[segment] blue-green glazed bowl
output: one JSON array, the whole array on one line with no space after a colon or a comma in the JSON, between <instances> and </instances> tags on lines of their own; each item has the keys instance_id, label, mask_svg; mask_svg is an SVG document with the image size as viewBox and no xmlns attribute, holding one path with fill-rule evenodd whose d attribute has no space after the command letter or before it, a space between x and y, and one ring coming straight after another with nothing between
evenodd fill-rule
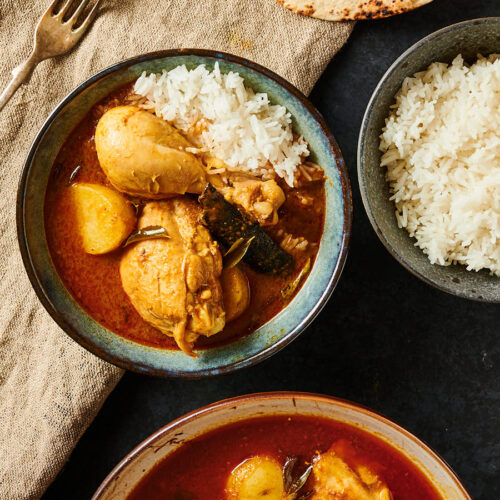
<instances>
[{"instance_id":1,"label":"blue-green glazed bowl","mask_svg":"<svg viewBox=\"0 0 500 500\"><path fill-rule=\"evenodd\" d=\"M347 170L339 148L321 116L303 94L279 76L253 62L228 54L203 50L181 49L145 54L116 64L91 77L62 100L42 126L29 152L20 181L17 204L18 237L22 255L29 278L41 302L61 328L76 341L97 356L126 369L153 375L198 378L231 372L257 363L277 352L299 335L312 321L326 303L339 279L346 258L351 228L352 208L350 185ZM189 68L204 64L211 69L217 61L222 72L236 71L245 79L246 85L260 92L266 92L272 102L285 106L293 117L296 131L305 137L313 154L313 159L323 167L326 173L326 214L324 231L315 263L306 282L293 300L286 308L255 332L226 345L200 350L198 359L192 359L180 351L148 347L125 339L103 327L85 312L67 291L52 262L45 236L44 225L44 197L52 165L65 139L95 104L114 90L134 80L143 72L158 72L184 64Z\"/></svg>"}]
</instances>

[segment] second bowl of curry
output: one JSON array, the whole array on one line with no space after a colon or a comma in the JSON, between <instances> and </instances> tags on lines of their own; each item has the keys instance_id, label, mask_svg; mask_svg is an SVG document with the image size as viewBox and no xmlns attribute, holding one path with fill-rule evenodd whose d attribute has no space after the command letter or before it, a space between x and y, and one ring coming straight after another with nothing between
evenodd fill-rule
<instances>
[{"instance_id":1,"label":"second bowl of curry","mask_svg":"<svg viewBox=\"0 0 500 500\"><path fill-rule=\"evenodd\" d=\"M59 325L88 350L121 367L155 375L199 377L229 372L255 363L278 351L306 328L328 299L339 278L346 257L351 221L351 198L349 180L340 151L320 115L300 92L275 74L255 64L227 54L195 50L178 50L145 55L117 64L90 78L62 101L42 127L28 155L20 185L18 199L18 235L26 269L39 298ZM184 127L180 116L165 117L158 92L163 80L177 81L179 72L190 81L202 78L230 100L233 116L240 107L237 96L231 104L233 79L242 78L247 108L255 104L268 131L281 124L288 133L279 158L261 164L244 163L244 172L229 158L220 158L223 139L217 142L217 117L197 119L192 127ZM208 114L200 96L191 100ZM244 143L237 151L245 155ZM278 117L285 108L289 115Z\"/></svg>"},{"instance_id":2,"label":"second bowl of curry","mask_svg":"<svg viewBox=\"0 0 500 500\"><path fill-rule=\"evenodd\" d=\"M451 469L431 450L415 436L388 419L356 404L323 395L291 392L253 394L220 401L181 417L159 430L130 452L110 473L93 496L91 500L158 500L162 499L197 500L247 500L252 499L275 500L472 500Z\"/></svg>"}]
</instances>

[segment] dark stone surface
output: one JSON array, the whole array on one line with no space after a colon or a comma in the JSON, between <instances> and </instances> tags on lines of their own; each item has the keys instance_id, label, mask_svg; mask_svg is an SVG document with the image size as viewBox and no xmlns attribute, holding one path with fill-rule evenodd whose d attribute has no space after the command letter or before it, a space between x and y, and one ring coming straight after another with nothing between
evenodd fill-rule
<instances>
[{"instance_id":1,"label":"dark stone surface","mask_svg":"<svg viewBox=\"0 0 500 500\"><path fill-rule=\"evenodd\" d=\"M345 48L334 58L313 92L312 99L324 115L339 143L350 169L354 199L354 224L350 255L340 282L330 301L310 328L282 352L257 366L232 375L200 381L164 380L127 373L81 440L63 471L44 496L46 500L60 498L87 499L117 462L138 443L163 425L189 411L220 399L253 392L276 390L298 390L330 394L364 404L389 416L424 440L442 456L460 476L474 498L480 500L500 498L500 306L470 302L447 295L424 284L401 267L382 246L372 229L364 212L356 180L356 158L357 137L364 109L378 80L396 57L410 45L429 33L452 23L473 18L500 15L500 2L496 0L436 0L431 4L407 15L386 20L359 23Z\"/></svg>"}]
</instances>

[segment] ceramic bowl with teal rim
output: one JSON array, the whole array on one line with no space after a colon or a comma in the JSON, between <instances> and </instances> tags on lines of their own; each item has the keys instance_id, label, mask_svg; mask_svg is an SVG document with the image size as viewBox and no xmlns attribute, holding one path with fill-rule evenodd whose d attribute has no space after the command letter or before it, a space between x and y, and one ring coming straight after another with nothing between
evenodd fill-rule
<instances>
[{"instance_id":1,"label":"ceramic bowl with teal rim","mask_svg":"<svg viewBox=\"0 0 500 500\"><path fill-rule=\"evenodd\" d=\"M61 328L76 341L97 356L126 369L158 376L203 377L231 372L254 364L267 358L281 349L299 335L312 321L328 300L340 277L347 254L351 228L352 208L350 185L347 170L339 148L321 116L303 94L282 78L257 64L229 54L205 50L182 49L145 54L116 64L91 77L63 99L44 123L28 153L18 190L17 211L18 238L23 259L30 280L41 302ZM155 348L130 341L110 331L97 322L78 304L65 287L52 262L44 232L44 198L51 168L62 145L70 133L96 103L118 88L133 81L143 72L159 72L184 64L190 69L204 63L210 70L217 61L222 73L237 72L244 78L246 85L259 92L266 92L272 102L285 106L293 117L295 131L303 136L309 144L313 160L325 169L326 210L324 230L315 263L305 283L290 304L267 323L251 334L224 345L197 351L199 355L195 360L177 350Z\"/></svg>"}]
</instances>

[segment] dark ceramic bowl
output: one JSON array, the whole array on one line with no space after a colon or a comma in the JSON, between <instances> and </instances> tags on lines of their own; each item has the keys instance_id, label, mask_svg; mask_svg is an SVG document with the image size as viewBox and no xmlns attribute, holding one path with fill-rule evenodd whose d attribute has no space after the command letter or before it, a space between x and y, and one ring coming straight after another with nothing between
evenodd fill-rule
<instances>
[{"instance_id":1,"label":"dark ceramic bowl","mask_svg":"<svg viewBox=\"0 0 500 500\"><path fill-rule=\"evenodd\" d=\"M394 204L389 199L389 188L385 178L385 169L380 167L379 136L396 94L405 78L424 69L434 62L451 62L458 54L462 54L467 61L473 62L478 54L500 53L500 18L486 18L463 22L440 30L426 37L411 47L398 58L387 71L377 86L369 103L362 123L358 147L358 176L360 189L366 211L372 225L382 242L393 256L406 268L425 282L451 294L470 299L488 302L500 302L500 278L492 276L485 270L479 272L467 271L463 265L444 266L432 265L422 251L414 245L415 241L405 230L399 228L396 221Z\"/></svg>"},{"instance_id":2,"label":"dark ceramic bowl","mask_svg":"<svg viewBox=\"0 0 500 500\"><path fill-rule=\"evenodd\" d=\"M19 186L17 213L18 237L25 266L32 284L41 302L57 323L75 340L88 350L108 361L126 369L161 376L203 377L230 372L252 365L271 356L297 337L311 322L326 303L339 279L346 258L350 234L352 213L350 185L346 168L340 150L321 116L302 93L279 76L252 62L227 54L204 50L183 49L147 54L119 63L90 78L62 100L43 125L29 152ZM149 347L127 340L103 327L81 308L64 286L53 265L45 237L44 224L44 201L46 188L53 162L61 146L70 133L96 103L115 89L136 79L143 71L156 72L183 64L191 68L201 64L212 68L217 61L222 72L237 71L244 78L247 85L258 91L268 93L271 101L285 106L293 116L295 128L309 142L313 160L322 165L327 176L326 187L326 211L324 231L315 263L301 290L285 309L252 334L225 345L201 350L196 360L179 351Z\"/></svg>"},{"instance_id":3,"label":"dark ceramic bowl","mask_svg":"<svg viewBox=\"0 0 500 500\"><path fill-rule=\"evenodd\" d=\"M280 415L321 417L351 425L367 432L401 453L424 474L445 500L471 500L470 496L454 473L440 457L415 436L387 418L359 405L343 400L324 395L295 392L270 392L237 397L218 402L192 412L172 422L159 430L140 444L123 459L109 474L93 496L91 500L114 500L127 498L141 480L161 461L192 440L216 428L253 418Z\"/></svg>"}]
</instances>

